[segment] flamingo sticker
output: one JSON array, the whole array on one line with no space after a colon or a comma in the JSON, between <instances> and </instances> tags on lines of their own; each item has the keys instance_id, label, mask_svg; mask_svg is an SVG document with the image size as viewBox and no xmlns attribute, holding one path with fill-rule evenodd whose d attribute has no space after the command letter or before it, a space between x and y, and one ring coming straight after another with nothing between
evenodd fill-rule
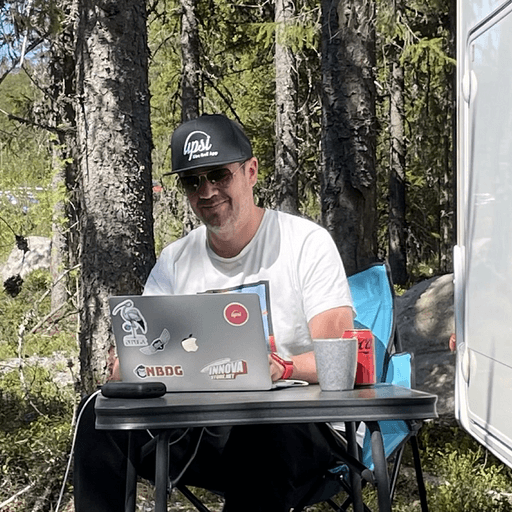
<instances>
[{"instance_id":1,"label":"flamingo sticker","mask_svg":"<svg viewBox=\"0 0 512 512\"><path fill-rule=\"evenodd\" d=\"M122 328L127 334L123 339L124 345L130 347L140 347L148 345L146 334L147 332L147 323L145 319L138 308L134 307L133 300L127 299L120 303L113 309L112 314L114 316L119 314L123 320Z\"/></svg>"}]
</instances>

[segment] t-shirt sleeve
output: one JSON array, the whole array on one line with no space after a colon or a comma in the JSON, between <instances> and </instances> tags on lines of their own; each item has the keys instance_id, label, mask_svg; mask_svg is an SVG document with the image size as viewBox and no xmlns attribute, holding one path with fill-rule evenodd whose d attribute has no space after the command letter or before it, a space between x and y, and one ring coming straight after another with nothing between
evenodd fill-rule
<instances>
[{"instance_id":1,"label":"t-shirt sleeve","mask_svg":"<svg viewBox=\"0 0 512 512\"><path fill-rule=\"evenodd\" d=\"M299 260L298 273L299 284L302 291L304 312L308 323L316 315L333 308L345 306L353 307L352 299L346 275L342 261L336 246L329 233L324 228L319 228L308 234L301 249Z\"/></svg>"},{"instance_id":2,"label":"t-shirt sleeve","mask_svg":"<svg viewBox=\"0 0 512 512\"><path fill-rule=\"evenodd\" d=\"M169 254L169 249L164 249L161 254L151 272L147 280L144 288L143 295L173 295L173 270L172 259Z\"/></svg>"}]
</instances>

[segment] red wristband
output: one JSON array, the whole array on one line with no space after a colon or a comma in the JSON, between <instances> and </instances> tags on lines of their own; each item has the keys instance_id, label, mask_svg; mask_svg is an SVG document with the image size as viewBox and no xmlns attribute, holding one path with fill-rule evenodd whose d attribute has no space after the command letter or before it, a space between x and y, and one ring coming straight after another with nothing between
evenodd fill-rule
<instances>
[{"instance_id":1,"label":"red wristband","mask_svg":"<svg viewBox=\"0 0 512 512\"><path fill-rule=\"evenodd\" d=\"M273 359L282 366L284 367L284 371L282 377L281 375L281 379L288 379L292 376L294 367L293 365L293 361L291 360L286 360L277 355L274 351L271 354L272 359Z\"/></svg>"}]
</instances>

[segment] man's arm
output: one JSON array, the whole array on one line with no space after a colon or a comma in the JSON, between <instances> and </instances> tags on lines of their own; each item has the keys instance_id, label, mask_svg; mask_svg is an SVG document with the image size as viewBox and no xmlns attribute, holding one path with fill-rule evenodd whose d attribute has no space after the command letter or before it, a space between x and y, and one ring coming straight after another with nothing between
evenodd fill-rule
<instances>
[{"instance_id":1,"label":"man's arm","mask_svg":"<svg viewBox=\"0 0 512 512\"><path fill-rule=\"evenodd\" d=\"M312 318L308 324L311 338L341 338L345 330L353 329L353 310L349 305L328 310L321 313ZM313 383L318 382L314 353L312 351L292 357L294 368L291 378L304 380ZM284 372L284 367L272 359L270 364L270 368L273 381L279 380Z\"/></svg>"},{"instance_id":2,"label":"man's arm","mask_svg":"<svg viewBox=\"0 0 512 512\"><path fill-rule=\"evenodd\" d=\"M107 378L107 381L120 381L121 379L119 360L116 356L113 364L111 368L110 374Z\"/></svg>"}]
</instances>

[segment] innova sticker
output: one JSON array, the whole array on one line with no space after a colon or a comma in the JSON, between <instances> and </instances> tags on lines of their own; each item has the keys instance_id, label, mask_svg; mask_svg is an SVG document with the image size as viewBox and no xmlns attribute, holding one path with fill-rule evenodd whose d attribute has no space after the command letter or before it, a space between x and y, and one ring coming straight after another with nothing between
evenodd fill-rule
<instances>
[{"instance_id":1,"label":"innova sticker","mask_svg":"<svg viewBox=\"0 0 512 512\"><path fill-rule=\"evenodd\" d=\"M239 375L247 374L248 369L246 360L231 360L230 358L220 359L209 364L202 369L200 373L207 373L212 380L234 380Z\"/></svg>"}]
</instances>

